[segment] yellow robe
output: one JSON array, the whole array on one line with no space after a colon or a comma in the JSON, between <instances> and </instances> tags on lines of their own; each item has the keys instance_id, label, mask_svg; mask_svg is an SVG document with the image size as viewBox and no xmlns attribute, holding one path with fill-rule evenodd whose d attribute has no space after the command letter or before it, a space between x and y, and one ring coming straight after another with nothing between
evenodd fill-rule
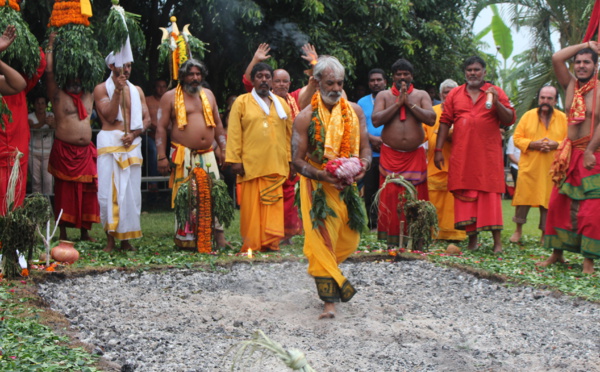
<instances>
[{"instance_id":1,"label":"yellow robe","mask_svg":"<svg viewBox=\"0 0 600 372\"><path fill-rule=\"evenodd\" d=\"M428 143L427 161L428 163L427 174L427 178L429 197L430 202L436 207L438 219L439 231L435 239L454 240L463 240L467 237L465 231L454 229L454 196L447 188L449 160L452 146L450 142L446 141L441 149L445 160L444 165L441 170L436 167L434 163L435 150L440 121L442 110L442 105L440 104L433 107L437 117L434 126L424 126Z\"/></svg>"},{"instance_id":2,"label":"yellow robe","mask_svg":"<svg viewBox=\"0 0 600 372\"><path fill-rule=\"evenodd\" d=\"M241 188L240 207L240 230L244 241L242 252L249 250L278 250L279 240L284 237L283 181L289 174L289 163L291 159L291 139L292 123L290 109L284 99L277 97L286 111L288 119L279 119L274 104L270 105L269 115L265 114L251 94L245 94L237 98L233 105L229 117L226 162L243 164L245 175L236 177Z\"/></svg>"},{"instance_id":3,"label":"yellow robe","mask_svg":"<svg viewBox=\"0 0 600 372\"><path fill-rule=\"evenodd\" d=\"M545 138L561 143L567 137L567 122L565 114L555 109L547 129L539 119L537 109L532 109L524 114L520 120L513 134L514 143L521 151L518 176L516 188L512 203L513 206L524 205L548 208L551 190L553 185L549 172L550 167L554 159L555 150L546 153L528 149L530 142Z\"/></svg>"},{"instance_id":4,"label":"yellow robe","mask_svg":"<svg viewBox=\"0 0 600 372\"><path fill-rule=\"evenodd\" d=\"M305 232L304 253L309 262L308 273L315 278L318 294L321 300L325 302L348 302L357 291L344 276L337 265L343 261L357 249L360 238L360 234L349 227L348 223L349 219L347 206L340 196L340 192L332 184L325 182L320 182L301 176L300 181L300 195L303 226ZM340 154L342 138L344 131L340 105L336 105L331 112L321 105L319 109L319 115L325 130L326 136L324 140L325 148L325 157L335 158ZM312 206L312 192L316 189L318 184L322 185L327 204L335 213L335 217L329 216L323 221L324 225L314 230L310 213ZM352 126L350 130L350 153L358 156L360 147L360 124L357 116L348 102L348 114L351 118ZM317 164L309 160L310 164L319 169L323 168L323 164Z\"/></svg>"}]
</instances>

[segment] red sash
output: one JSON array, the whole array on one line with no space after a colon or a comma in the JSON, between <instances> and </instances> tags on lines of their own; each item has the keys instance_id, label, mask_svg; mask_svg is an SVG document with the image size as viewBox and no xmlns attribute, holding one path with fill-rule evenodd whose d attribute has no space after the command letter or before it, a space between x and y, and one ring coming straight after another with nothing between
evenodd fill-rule
<instances>
[{"instance_id":1,"label":"red sash","mask_svg":"<svg viewBox=\"0 0 600 372\"><path fill-rule=\"evenodd\" d=\"M64 92L71 97L78 111L79 116L79 120L83 120L87 118L88 114L88 113L83 103L81 98L83 94L83 92L76 94L70 93L66 91Z\"/></svg>"},{"instance_id":2,"label":"red sash","mask_svg":"<svg viewBox=\"0 0 600 372\"><path fill-rule=\"evenodd\" d=\"M402 121L406 120L406 108L404 104L400 109L399 119ZM391 87L391 91L393 95L398 97L400 95L400 91L397 88L395 84ZM407 90L407 94L413 93L412 92L414 88L412 82Z\"/></svg>"}]
</instances>

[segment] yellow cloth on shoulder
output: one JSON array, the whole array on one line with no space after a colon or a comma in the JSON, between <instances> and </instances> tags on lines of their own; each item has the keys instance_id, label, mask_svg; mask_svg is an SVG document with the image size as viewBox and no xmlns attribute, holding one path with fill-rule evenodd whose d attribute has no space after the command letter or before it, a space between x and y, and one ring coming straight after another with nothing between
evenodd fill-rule
<instances>
[{"instance_id":1,"label":"yellow cloth on shoulder","mask_svg":"<svg viewBox=\"0 0 600 372\"><path fill-rule=\"evenodd\" d=\"M81 13L83 16L92 17L93 13L92 14L92 9L91 5L90 0L80 0L80 5Z\"/></svg>"},{"instance_id":2,"label":"yellow cloth on shoulder","mask_svg":"<svg viewBox=\"0 0 600 372\"><path fill-rule=\"evenodd\" d=\"M183 90L180 83L178 85L175 92L175 96L174 109L175 109L177 125L179 130L184 130L186 125L188 124L187 117L186 109L184 99ZM202 103L204 116L207 127L215 127L216 125L214 119L212 110L209 99L203 89L199 89L199 96Z\"/></svg>"},{"instance_id":3,"label":"yellow cloth on shoulder","mask_svg":"<svg viewBox=\"0 0 600 372\"><path fill-rule=\"evenodd\" d=\"M317 91L318 99L318 113L325 131L324 153L324 157L328 159L335 159L340 157L340 151L344 134L345 128L343 124L343 114L348 115L350 119L350 156L359 157L360 145L360 126L357 115L349 102L345 99L341 98L331 111L326 108L320 97L320 93Z\"/></svg>"}]
</instances>

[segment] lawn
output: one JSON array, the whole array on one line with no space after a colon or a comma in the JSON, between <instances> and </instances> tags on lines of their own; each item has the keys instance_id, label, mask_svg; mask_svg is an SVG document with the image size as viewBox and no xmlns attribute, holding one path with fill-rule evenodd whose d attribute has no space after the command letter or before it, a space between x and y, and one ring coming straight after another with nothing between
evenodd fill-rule
<instances>
[{"instance_id":1,"label":"lawn","mask_svg":"<svg viewBox=\"0 0 600 372\"><path fill-rule=\"evenodd\" d=\"M35 294L35 281L44 280L47 275L75 274L119 268L131 270L150 270L174 267L185 268L210 268L222 263L238 260L247 260L247 256L239 254L241 243L238 214L232 225L226 231L226 236L233 247L214 254L206 255L174 249L173 239L174 223L173 213L168 210L153 210L142 214L141 218L144 237L133 242L137 252L116 252L109 254L102 251L106 240L104 233L99 225L95 225L90 235L99 241L95 243L77 241L76 247L82 256L74 265L57 267L59 274L33 270L28 280L0 280L0 371L75 371L95 371L98 366L96 359L81 348L74 348L69 337L57 335L57 330L66 329L66 324L57 325L57 315L47 310ZM454 266L480 275L506 280L509 285L527 284L595 301L600 301L600 278L598 274L582 275L582 256L566 253L567 264L541 269L533 263L546 258L550 252L539 245L540 232L537 228L539 217L538 208L532 208L523 230L522 246L507 242L515 228L512 218L514 210L507 199L503 203L505 230L501 233L505 252L500 255L493 255L491 233L480 233L481 248L473 252L468 251L456 256L445 255L446 242L434 242L426 252L400 253L405 259L426 259L437 264ZM357 251L357 255L373 259L394 259L383 242L377 242L375 233L364 234ZM256 260L302 259L303 236L296 236L291 246L283 246L280 252L256 255ZM70 239L77 239L78 232L70 229ZM458 244L464 250L467 241Z\"/></svg>"}]
</instances>

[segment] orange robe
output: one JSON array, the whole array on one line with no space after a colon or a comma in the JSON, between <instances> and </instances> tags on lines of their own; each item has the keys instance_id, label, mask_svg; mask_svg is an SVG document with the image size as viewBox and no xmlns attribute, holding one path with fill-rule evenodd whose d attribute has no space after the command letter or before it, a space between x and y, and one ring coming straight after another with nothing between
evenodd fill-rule
<instances>
[{"instance_id":1,"label":"orange robe","mask_svg":"<svg viewBox=\"0 0 600 372\"><path fill-rule=\"evenodd\" d=\"M236 99L230 112L228 128L228 144L226 152L226 163L243 163L245 176L238 176L237 181L241 185L240 212L240 228L243 240L242 252L249 250L278 250L279 241L284 237L283 181L289 176L289 163L291 159L291 139L292 121L289 107L285 101L277 96L287 114L287 119L280 119L271 101L269 115L264 112L251 94L245 94Z\"/></svg>"},{"instance_id":2,"label":"orange robe","mask_svg":"<svg viewBox=\"0 0 600 372\"><path fill-rule=\"evenodd\" d=\"M428 142L427 161L427 181L429 196L429 200L436 208L438 219L439 231L435 239L454 240L464 240L467 234L463 231L455 229L454 222L454 197L452 193L448 191L448 166L449 162L445 161L442 169L438 169L434 163L434 159L437 136L439 129L442 110L442 103L433 107L437 117L434 126L423 125ZM450 141L446 141L441 149L445 159L449 159L451 152L452 145Z\"/></svg>"},{"instance_id":3,"label":"orange robe","mask_svg":"<svg viewBox=\"0 0 600 372\"><path fill-rule=\"evenodd\" d=\"M515 146L521 150L521 156L519 162L519 173L516 190L512 202L513 206L523 205L548 208L551 191L553 186L549 171L554 159L555 151L545 152L531 150L527 149L531 142L546 138L560 143L567 137L567 120L565 114L555 109L549 123L548 128L540 121L537 109L531 109L523 115L513 134Z\"/></svg>"}]
</instances>

